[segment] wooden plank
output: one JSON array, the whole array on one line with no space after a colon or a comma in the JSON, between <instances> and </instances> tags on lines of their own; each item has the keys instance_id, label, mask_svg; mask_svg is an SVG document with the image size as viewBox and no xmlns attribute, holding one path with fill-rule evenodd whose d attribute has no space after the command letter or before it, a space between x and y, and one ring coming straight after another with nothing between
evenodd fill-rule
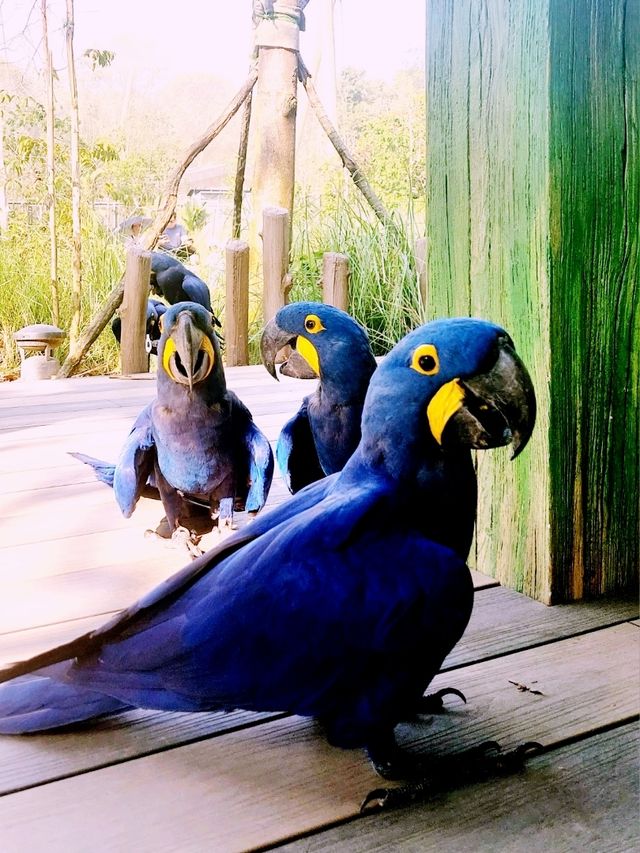
<instances>
[{"instance_id":1,"label":"wooden plank","mask_svg":"<svg viewBox=\"0 0 640 853\"><path fill-rule=\"evenodd\" d=\"M451 669L467 663L486 659L536 645L569 637L627 621L638 613L638 601L633 598L578 602L550 607L501 586L476 596L471 620L463 639L446 659L441 669Z\"/></svg>"},{"instance_id":2,"label":"wooden plank","mask_svg":"<svg viewBox=\"0 0 640 853\"><path fill-rule=\"evenodd\" d=\"M524 849L539 851L582 851L594 853L640 850L640 833L637 812L639 790L637 767L639 732L636 723L619 727L531 759L525 773L489 781L449 793L430 802L397 812L373 815L276 848L283 853L322 853L340 850L356 853L376 853L393 850L418 851L437 850L441 853L458 853L463 850L520 852Z\"/></svg>"},{"instance_id":3,"label":"wooden plank","mask_svg":"<svg viewBox=\"0 0 640 853\"><path fill-rule=\"evenodd\" d=\"M623 625L457 670L454 684L468 696L468 706L453 706L450 712L412 727L403 725L399 730L403 738L439 754L466 748L487 738L497 737L512 745L522 739L541 738L547 745L625 719L638 711L637 633L633 626ZM236 814L237 824L263 819L261 798L269 800L277 830L277 814L287 814L281 798L302 796L305 803L291 832L312 830L319 815L314 800L339 800L352 811L375 778L359 751L345 752L329 748L318 735L314 724L290 717L274 724L262 725L252 733L238 732L233 741L221 738L199 743L197 749L210 754L209 788L205 800L226 796L223 789L232 788L223 804L215 801L216 811L234 810L234 761L241 779L265 779L259 766L264 760L275 775L273 792L265 782L256 782L253 794L255 800L244 819ZM153 712L135 712L74 733L0 739L0 790L7 791L34 785L213 734L226 725L226 717L216 714L161 714ZM191 754L177 750L177 763L183 767L175 778L184 779L185 791L190 790L189 773ZM544 695L521 692L509 682L534 684ZM450 673L436 678L434 689L452 683ZM342 784L359 786L356 795L346 794ZM149 775L163 776L162 761ZM303 752L290 761L290 745ZM96 777L83 776L92 786L101 787ZM0 820L4 826L5 815L0 804ZM346 816L344 810L327 820ZM255 718L247 714L243 723ZM74 787L67 795L75 798ZM256 804L260 814L251 810Z\"/></svg>"}]
</instances>

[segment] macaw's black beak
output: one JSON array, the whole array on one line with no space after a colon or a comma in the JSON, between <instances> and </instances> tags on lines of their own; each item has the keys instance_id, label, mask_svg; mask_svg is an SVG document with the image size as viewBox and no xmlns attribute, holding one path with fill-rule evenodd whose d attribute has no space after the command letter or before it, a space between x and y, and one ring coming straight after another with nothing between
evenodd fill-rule
<instances>
[{"instance_id":1,"label":"macaw's black beak","mask_svg":"<svg viewBox=\"0 0 640 853\"><path fill-rule=\"evenodd\" d=\"M176 324L164 345L162 360L163 367L175 382L188 386L191 391L194 385L204 380L212 370L215 362L215 352L213 344L209 337L196 325L188 311L184 311L179 314Z\"/></svg>"},{"instance_id":2,"label":"macaw's black beak","mask_svg":"<svg viewBox=\"0 0 640 853\"><path fill-rule=\"evenodd\" d=\"M513 452L512 459L516 458L527 444L534 427L536 415L536 401L533 386L528 372L507 336L499 339L497 360L488 372L470 379L456 380L463 392L462 405L449 419L442 433L442 447L452 443L478 449L492 448L511 444Z\"/></svg>"},{"instance_id":3,"label":"macaw's black beak","mask_svg":"<svg viewBox=\"0 0 640 853\"><path fill-rule=\"evenodd\" d=\"M289 346L295 347L297 335L279 327L275 318L268 322L263 331L260 344L262 361L269 373L275 378L279 378L276 369L277 356L284 347ZM286 361L284 361L280 369L280 373L294 378L317 379L318 375L311 367L306 360L294 350Z\"/></svg>"}]
</instances>

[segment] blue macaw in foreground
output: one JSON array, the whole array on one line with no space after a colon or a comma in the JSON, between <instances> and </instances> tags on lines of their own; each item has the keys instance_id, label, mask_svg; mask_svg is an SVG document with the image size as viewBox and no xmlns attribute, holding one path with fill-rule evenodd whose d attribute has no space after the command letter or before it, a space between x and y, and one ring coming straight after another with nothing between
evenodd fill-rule
<instances>
[{"instance_id":1,"label":"blue macaw in foreground","mask_svg":"<svg viewBox=\"0 0 640 853\"><path fill-rule=\"evenodd\" d=\"M366 392L376 364L365 330L349 315L337 308L319 303L301 302L284 306L264 329L261 340L262 360L270 374L276 378L275 358L284 346L292 345L306 361L320 380L314 393L305 398L298 412L285 425L281 431L276 448L276 458L287 487L293 494L310 483L341 470L355 450L360 440L360 423Z\"/></svg>"},{"instance_id":2,"label":"blue macaw in foreground","mask_svg":"<svg viewBox=\"0 0 640 853\"><path fill-rule=\"evenodd\" d=\"M273 474L273 455L267 439L254 423L250 412L234 393L227 389L218 341L213 328L210 312L198 304L183 302L169 307L162 317L162 331L158 351L157 396L139 415L115 465L80 454L71 454L93 467L99 479L113 487L116 499L125 517L131 517L140 496L161 498L167 521L161 523L157 534L178 540L191 554L200 554L197 548L198 536L212 529L216 519L219 527L232 525L234 509L245 509L254 514L265 505Z\"/></svg>"},{"instance_id":3,"label":"blue macaw in foreground","mask_svg":"<svg viewBox=\"0 0 640 853\"><path fill-rule=\"evenodd\" d=\"M0 731L8 733L39 731L135 707L188 711L242 708L257 711L282 711L319 718L330 742L344 748L365 747L376 770L388 777L408 775L411 765L394 740L394 726L413 711L444 659L463 634L472 610L473 588L469 570L458 554L423 534L423 508L415 503L417 470L424 490L431 467L435 472L432 498L449 487L437 474L441 460L453 446L488 448L511 444L516 456L528 442L536 415L533 387L508 335L499 327L477 319L436 320L410 333L387 356L371 379L363 413L361 442L342 472L314 483L204 555L98 630L1 672Z\"/></svg>"}]
</instances>

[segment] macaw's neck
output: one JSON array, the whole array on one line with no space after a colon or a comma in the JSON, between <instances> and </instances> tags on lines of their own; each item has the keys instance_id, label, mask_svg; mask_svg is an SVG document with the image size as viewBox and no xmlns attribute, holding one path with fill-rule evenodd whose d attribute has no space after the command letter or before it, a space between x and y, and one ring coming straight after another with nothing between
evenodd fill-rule
<instances>
[{"instance_id":1,"label":"macaw's neck","mask_svg":"<svg viewBox=\"0 0 640 853\"><path fill-rule=\"evenodd\" d=\"M413 430L401 411L388 414L381 425L376 414L376 430L369 429L368 419L371 415L370 407L363 420L363 433L361 443L344 471L355 480L367 477L380 483L386 494L391 498L407 524L429 538L449 547L466 561L471 545L476 516L477 486L474 464L470 451L462 447L443 450L431 436L426 419L421 429Z\"/></svg>"},{"instance_id":2,"label":"macaw's neck","mask_svg":"<svg viewBox=\"0 0 640 853\"><path fill-rule=\"evenodd\" d=\"M373 356L368 350L359 350L357 343L351 351L338 343L331 354L330 363L323 369L321 360L319 393L332 405L346 405L364 401L368 387L370 379L377 365Z\"/></svg>"}]
</instances>

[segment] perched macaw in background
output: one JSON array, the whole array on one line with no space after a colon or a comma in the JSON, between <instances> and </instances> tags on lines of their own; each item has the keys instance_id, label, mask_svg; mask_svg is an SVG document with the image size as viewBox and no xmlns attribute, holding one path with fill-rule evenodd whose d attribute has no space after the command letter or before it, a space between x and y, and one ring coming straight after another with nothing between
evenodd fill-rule
<instances>
[{"instance_id":1,"label":"perched macaw in background","mask_svg":"<svg viewBox=\"0 0 640 853\"><path fill-rule=\"evenodd\" d=\"M178 712L242 708L257 711L282 711L319 718L331 743L343 747L365 747L376 770L388 777L408 775L412 758L396 745L393 727L415 709L426 688L466 627L472 609L473 587L468 567L455 552L424 535L423 507L415 502L417 472L434 501L450 487L439 474L443 456L456 447L491 448L511 443L515 457L528 442L536 415L533 387L508 335L499 327L477 319L435 321L408 334L387 356L372 377L363 412L361 442L342 472L314 483L204 555L101 628L49 652L2 670L0 680L9 682L0 689L0 732L15 733L44 730L137 706Z\"/></svg>"},{"instance_id":2,"label":"perched macaw in background","mask_svg":"<svg viewBox=\"0 0 640 853\"><path fill-rule=\"evenodd\" d=\"M250 412L234 393L227 389L218 341L213 328L210 312L196 303L184 302L169 307L162 318L162 332L158 352L157 396L139 415L115 465L80 454L71 454L93 467L99 479L113 487L118 504L126 517L131 516L140 496L160 497L167 517L156 532L163 537L169 536L185 544L190 553L198 553L197 542L200 535L211 530L216 519L219 527L232 525L234 509L245 509L254 515L265 505L273 474L273 455L268 441L254 423Z\"/></svg>"},{"instance_id":3,"label":"perched macaw in background","mask_svg":"<svg viewBox=\"0 0 640 853\"><path fill-rule=\"evenodd\" d=\"M149 298L147 303L146 320L146 341L147 351L152 353L157 354L157 346L161 336L160 319L167 309L167 304L156 299ZM116 315L111 324L112 331L119 345L121 341L121 334L122 322L120 317Z\"/></svg>"},{"instance_id":4,"label":"perched macaw in background","mask_svg":"<svg viewBox=\"0 0 640 853\"><path fill-rule=\"evenodd\" d=\"M161 297L170 305L190 301L201 305L212 313L210 294L207 284L172 255L163 252L153 251L151 255L151 263L150 286L152 293ZM217 328L221 326L220 321L213 315L213 321Z\"/></svg>"},{"instance_id":5,"label":"perched macaw in background","mask_svg":"<svg viewBox=\"0 0 640 853\"><path fill-rule=\"evenodd\" d=\"M355 450L360 440L360 423L366 392L376 364L365 330L349 315L337 308L320 303L302 302L284 306L264 329L261 340L262 360L270 374L278 379L275 364L276 356L283 347L290 345L306 360L320 381L314 393L305 398L298 412L283 426L276 447L276 458L287 487L293 494L310 483L341 470Z\"/></svg>"}]
</instances>

